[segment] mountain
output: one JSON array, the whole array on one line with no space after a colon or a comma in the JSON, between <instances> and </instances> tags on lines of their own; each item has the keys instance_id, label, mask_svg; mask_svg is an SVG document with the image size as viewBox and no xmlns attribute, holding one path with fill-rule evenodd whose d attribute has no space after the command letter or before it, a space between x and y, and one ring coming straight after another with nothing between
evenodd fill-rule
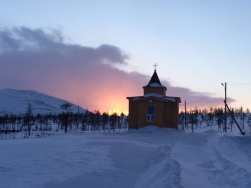
<instances>
[{"instance_id":1,"label":"mountain","mask_svg":"<svg viewBox=\"0 0 251 188\"><path fill-rule=\"evenodd\" d=\"M16 114L21 114L25 113L27 107L29 102L33 107L33 114L37 114L38 113L42 114L51 113L60 113L63 111L60 107L60 105L68 101L64 100L44 94L35 91L29 90L23 90L7 89L4 89L0 90L0 115L3 114L11 114L9 113ZM72 104L71 111L74 112L78 112L78 106L76 105L69 102L71 104ZM79 109L80 112L84 112L85 110L86 109L80 108Z\"/></svg>"}]
</instances>

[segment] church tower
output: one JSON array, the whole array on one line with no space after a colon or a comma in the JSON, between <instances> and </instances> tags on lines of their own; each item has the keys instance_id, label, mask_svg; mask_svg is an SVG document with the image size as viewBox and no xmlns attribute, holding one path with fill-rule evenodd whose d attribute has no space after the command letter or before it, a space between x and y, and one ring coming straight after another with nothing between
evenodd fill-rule
<instances>
[{"instance_id":1,"label":"church tower","mask_svg":"<svg viewBox=\"0 0 251 188\"><path fill-rule=\"evenodd\" d=\"M155 93L160 94L166 96L166 90L167 90L165 86L162 85L159 79L157 74L156 69L155 69L153 74L148 84L149 85L147 85L143 87L144 91L144 95L147 94L151 93Z\"/></svg>"}]
</instances>

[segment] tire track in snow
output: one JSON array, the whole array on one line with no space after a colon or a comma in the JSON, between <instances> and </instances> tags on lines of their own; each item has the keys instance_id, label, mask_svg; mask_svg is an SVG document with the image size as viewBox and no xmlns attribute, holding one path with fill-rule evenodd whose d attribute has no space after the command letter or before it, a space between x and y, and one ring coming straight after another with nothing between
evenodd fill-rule
<instances>
[{"instance_id":1,"label":"tire track in snow","mask_svg":"<svg viewBox=\"0 0 251 188\"><path fill-rule=\"evenodd\" d=\"M242 139L244 138L237 136L239 137L235 137L229 136L228 138L232 140L235 144L238 144L238 149L239 149L244 153L246 154L249 159L250 163L251 161L251 137L249 136L250 137L245 137L245 139ZM250 170L249 172L251 172L251 167Z\"/></svg>"},{"instance_id":2,"label":"tire track in snow","mask_svg":"<svg viewBox=\"0 0 251 188\"><path fill-rule=\"evenodd\" d=\"M214 162L214 168L210 170L214 175L214 177L209 180L214 184L221 186L236 187L251 187L251 175L247 170L242 168L238 166L234 163L228 160L220 154L220 152L213 146L214 151L217 158L217 161Z\"/></svg>"},{"instance_id":3,"label":"tire track in snow","mask_svg":"<svg viewBox=\"0 0 251 188\"><path fill-rule=\"evenodd\" d=\"M138 188L146 188L144 187L153 188L183 188L180 184L181 180L181 173L180 164L175 160L170 157L171 146L163 146L161 147L160 147L158 151L153 157L150 162L149 167L147 170L140 178L136 183L135 187Z\"/></svg>"}]
</instances>

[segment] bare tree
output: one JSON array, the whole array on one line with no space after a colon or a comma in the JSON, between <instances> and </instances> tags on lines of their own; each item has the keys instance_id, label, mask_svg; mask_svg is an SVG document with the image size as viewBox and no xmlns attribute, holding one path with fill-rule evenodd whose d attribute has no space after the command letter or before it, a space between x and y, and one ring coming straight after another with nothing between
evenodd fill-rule
<instances>
[{"instance_id":1,"label":"bare tree","mask_svg":"<svg viewBox=\"0 0 251 188\"><path fill-rule=\"evenodd\" d=\"M32 113L33 109L33 107L29 102L28 105L26 109L26 113L24 115L23 120L23 124L25 127L26 125L28 130L28 134L30 137L31 129L31 128L33 124L32 121L33 123L33 111Z\"/></svg>"},{"instance_id":2,"label":"bare tree","mask_svg":"<svg viewBox=\"0 0 251 188\"><path fill-rule=\"evenodd\" d=\"M70 102L66 102L61 105L60 106L61 109L65 110L65 112L62 112L61 117L61 123L64 128L65 132L66 133L67 133L68 127L70 124L69 112L68 111L72 105L73 104L68 103Z\"/></svg>"},{"instance_id":3,"label":"bare tree","mask_svg":"<svg viewBox=\"0 0 251 188\"><path fill-rule=\"evenodd\" d=\"M109 114L105 112L102 114L102 128L105 133L106 125L108 123L109 119Z\"/></svg>"},{"instance_id":4,"label":"bare tree","mask_svg":"<svg viewBox=\"0 0 251 188\"><path fill-rule=\"evenodd\" d=\"M69 111L72 106L72 104L68 102L63 103L61 106L60 104L60 108L66 111L67 113L68 111L68 109Z\"/></svg>"}]
</instances>

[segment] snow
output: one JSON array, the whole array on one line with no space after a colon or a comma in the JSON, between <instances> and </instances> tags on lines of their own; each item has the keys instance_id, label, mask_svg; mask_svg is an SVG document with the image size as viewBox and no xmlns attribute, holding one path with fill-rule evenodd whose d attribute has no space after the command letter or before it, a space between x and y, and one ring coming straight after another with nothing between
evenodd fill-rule
<instances>
[{"instance_id":1,"label":"snow","mask_svg":"<svg viewBox=\"0 0 251 188\"><path fill-rule=\"evenodd\" d=\"M140 97L137 97L132 100L133 101L135 101L141 99Z\"/></svg>"},{"instance_id":2,"label":"snow","mask_svg":"<svg viewBox=\"0 0 251 188\"><path fill-rule=\"evenodd\" d=\"M150 84L149 84L143 87L164 87L164 88L166 87L157 83L152 83Z\"/></svg>"},{"instance_id":3,"label":"snow","mask_svg":"<svg viewBox=\"0 0 251 188\"><path fill-rule=\"evenodd\" d=\"M0 140L0 177L1 187L6 188L18 187L21 188L28 188L32 187L41 188L76 188L83 187L87 188L100 187L107 187L114 188L123 187L127 188L132 187L139 188L184 187L188 188L201 187L205 188L232 187L237 187L246 188L251 187L251 134L243 136L239 134L236 127L233 132L225 133L203 128L195 129L193 133L189 130L179 130L164 128L159 128L152 126L148 126L144 128L117 133L90 133L92 132L60 134L44 137L46 138L32 138L24 139L17 136L16 139Z\"/></svg>"},{"instance_id":4,"label":"snow","mask_svg":"<svg viewBox=\"0 0 251 188\"><path fill-rule=\"evenodd\" d=\"M159 94L155 93L147 93L149 94L145 94L144 97L154 97L169 101L175 102L175 98L166 96L164 95Z\"/></svg>"},{"instance_id":5,"label":"snow","mask_svg":"<svg viewBox=\"0 0 251 188\"><path fill-rule=\"evenodd\" d=\"M60 107L61 104L68 102L68 101L60 99L31 90L23 90L7 89L4 89L0 90L0 115L3 114L24 114L28 105L28 103L32 104L33 108L33 112L34 114L41 113L39 114L56 113L60 113L63 111ZM77 112L78 108L76 105L72 104L71 108L73 112ZM82 108L80 108L80 111L82 112L86 111Z\"/></svg>"}]
</instances>

